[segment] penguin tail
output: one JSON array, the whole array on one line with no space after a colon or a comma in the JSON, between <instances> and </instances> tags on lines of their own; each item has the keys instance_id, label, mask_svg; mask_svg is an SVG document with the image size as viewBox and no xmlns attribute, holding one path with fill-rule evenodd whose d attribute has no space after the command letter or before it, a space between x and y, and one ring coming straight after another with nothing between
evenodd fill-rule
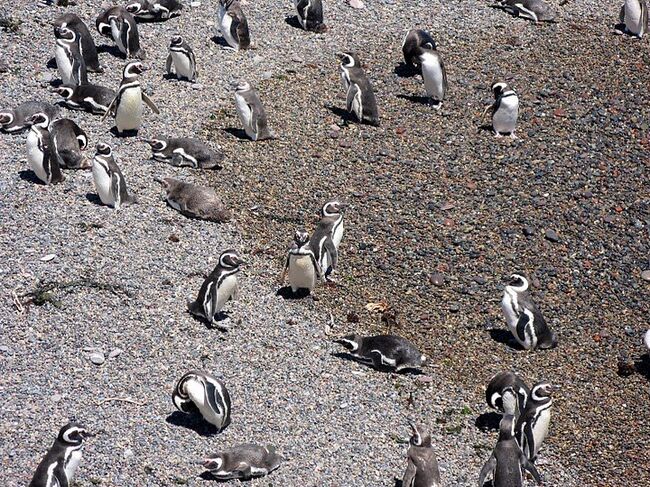
<instances>
[{"instance_id":1,"label":"penguin tail","mask_svg":"<svg viewBox=\"0 0 650 487\"><path fill-rule=\"evenodd\" d=\"M318 33L324 33L328 31L328 27L324 24L319 24L313 28L313 32Z\"/></svg>"}]
</instances>

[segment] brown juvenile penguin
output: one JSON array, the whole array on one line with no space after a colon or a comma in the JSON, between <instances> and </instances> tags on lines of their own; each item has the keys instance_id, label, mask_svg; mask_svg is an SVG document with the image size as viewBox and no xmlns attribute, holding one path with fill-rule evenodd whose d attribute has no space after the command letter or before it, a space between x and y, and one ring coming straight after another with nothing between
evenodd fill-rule
<instances>
[{"instance_id":1,"label":"brown juvenile penguin","mask_svg":"<svg viewBox=\"0 0 650 487\"><path fill-rule=\"evenodd\" d=\"M231 217L231 213L226 207L222 200L214 190L172 178L155 178L155 180L161 183L164 187L166 191L166 199L170 206L186 216L220 223L228 221Z\"/></svg>"}]
</instances>

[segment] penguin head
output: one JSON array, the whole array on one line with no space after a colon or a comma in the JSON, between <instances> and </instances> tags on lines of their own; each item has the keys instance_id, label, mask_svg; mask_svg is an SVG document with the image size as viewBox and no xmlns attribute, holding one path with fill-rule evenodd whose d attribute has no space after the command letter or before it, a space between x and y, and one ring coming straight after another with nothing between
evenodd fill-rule
<instances>
[{"instance_id":1,"label":"penguin head","mask_svg":"<svg viewBox=\"0 0 650 487\"><path fill-rule=\"evenodd\" d=\"M150 145L152 150L155 151L161 151L165 149L166 148L168 144L165 140L161 139L151 138L153 139L144 139L144 141Z\"/></svg>"},{"instance_id":2,"label":"penguin head","mask_svg":"<svg viewBox=\"0 0 650 487\"><path fill-rule=\"evenodd\" d=\"M68 41L73 41L76 39L76 35L74 31L70 29L65 26L58 26L58 25L54 27L54 34L57 39L62 39Z\"/></svg>"},{"instance_id":3,"label":"penguin head","mask_svg":"<svg viewBox=\"0 0 650 487\"><path fill-rule=\"evenodd\" d=\"M138 14L144 10L143 7L142 3L138 2L133 2L125 6L127 11L133 15L137 15Z\"/></svg>"},{"instance_id":4,"label":"penguin head","mask_svg":"<svg viewBox=\"0 0 650 487\"><path fill-rule=\"evenodd\" d=\"M342 213L346 205L337 200L333 200L328 202L323 206L321 211L323 217L334 216Z\"/></svg>"},{"instance_id":5,"label":"penguin head","mask_svg":"<svg viewBox=\"0 0 650 487\"><path fill-rule=\"evenodd\" d=\"M346 68L357 67L361 67L360 61L356 53L348 52L340 52L336 54L341 62L341 66Z\"/></svg>"},{"instance_id":6,"label":"penguin head","mask_svg":"<svg viewBox=\"0 0 650 487\"><path fill-rule=\"evenodd\" d=\"M126 78L132 77L136 77L144 71L144 67L141 62L137 61L130 61L125 67L123 71L123 76Z\"/></svg>"},{"instance_id":7,"label":"penguin head","mask_svg":"<svg viewBox=\"0 0 650 487\"><path fill-rule=\"evenodd\" d=\"M335 343L339 343L352 352L358 350L360 343L362 339L359 335L355 334L351 334L335 340L334 339Z\"/></svg>"},{"instance_id":8,"label":"penguin head","mask_svg":"<svg viewBox=\"0 0 650 487\"><path fill-rule=\"evenodd\" d=\"M516 424L514 416L509 414L505 414L501 420L499 426L499 441L508 440L514 438L515 434L515 428Z\"/></svg>"},{"instance_id":9,"label":"penguin head","mask_svg":"<svg viewBox=\"0 0 650 487\"><path fill-rule=\"evenodd\" d=\"M496 82L494 83L493 83L491 88L493 92L495 99L502 95L506 90L509 86L504 82Z\"/></svg>"},{"instance_id":10,"label":"penguin head","mask_svg":"<svg viewBox=\"0 0 650 487\"><path fill-rule=\"evenodd\" d=\"M102 142L100 142L96 144L96 151L97 155L110 156L112 152L112 151L111 147L107 144Z\"/></svg>"},{"instance_id":11,"label":"penguin head","mask_svg":"<svg viewBox=\"0 0 650 487\"><path fill-rule=\"evenodd\" d=\"M12 112L0 112L0 125L4 126L12 123L14 119L14 116Z\"/></svg>"},{"instance_id":12,"label":"penguin head","mask_svg":"<svg viewBox=\"0 0 650 487\"><path fill-rule=\"evenodd\" d=\"M431 435L427 433L424 426L409 421L412 431L412 435L409 441L411 445L418 447L431 447L432 444Z\"/></svg>"},{"instance_id":13,"label":"penguin head","mask_svg":"<svg viewBox=\"0 0 650 487\"><path fill-rule=\"evenodd\" d=\"M421 45L420 48L425 51L436 51L437 49L437 47L434 41L430 42L427 42Z\"/></svg>"},{"instance_id":14,"label":"penguin head","mask_svg":"<svg viewBox=\"0 0 650 487\"><path fill-rule=\"evenodd\" d=\"M32 125L43 128L47 128L49 126L50 122L49 116L43 112L37 112L27 119L26 121L28 125Z\"/></svg>"},{"instance_id":15,"label":"penguin head","mask_svg":"<svg viewBox=\"0 0 650 487\"><path fill-rule=\"evenodd\" d=\"M219 265L224 268L231 269L237 268L241 265L245 264L244 260L240 257L236 250L232 249L228 249L221 254L219 258Z\"/></svg>"},{"instance_id":16,"label":"penguin head","mask_svg":"<svg viewBox=\"0 0 650 487\"><path fill-rule=\"evenodd\" d=\"M203 467L209 470L219 470L224 463L223 455L221 453L217 453L209 457L204 459L203 463Z\"/></svg>"},{"instance_id":17,"label":"penguin head","mask_svg":"<svg viewBox=\"0 0 650 487\"><path fill-rule=\"evenodd\" d=\"M67 99L71 98L74 92L74 85L69 85L63 84L55 88L55 91L61 96Z\"/></svg>"},{"instance_id":18,"label":"penguin head","mask_svg":"<svg viewBox=\"0 0 650 487\"><path fill-rule=\"evenodd\" d=\"M529 286L529 283L526 277L525 278L522 274L514 273L509 277L507 286L512 289L518 292L522 292L527 290Z\"/></svg>"},{"instance_id":19,"label":"penguin head","mask_svg":"<svg viewBox=\"0 0 650 487\"><path fill-rule=\"evenodd\" d=\"M65 444L78 445L82 443L84 439L94 436L94 435L90 433L81 425L75 422L70 422L61 428L58 435L57 440L58 441Z\"/></svg>"},{"instance_id":20,"label":"penguin head","mask_svg":"<svg viewBox=\"0 0 650 487\"><path fill-rule=\"evenodd\" d=\"M554 391L559 390L559 386L551 384L550 382L544 380L537 383L533 386L531 393L531 398L535 401L540 401L545 399L550 398Z\"/></svg>"},{"instance_id":21,"label":"penguin head","mask_svg":"<svg viewBox=\"0 0 650 487\"><path fill-rule=\"evenodd\" d=\"M171 38L170 47L173 46L181 46L183 42L183 40L181 36L180 35L176 35Z\"/></svg>"},{"instance_id":22,"label":"penguin head","mask_svg":"<svg viewBox=\"0 0 650 487\"><path fill-rule=\"evenodd\" d=\"M235 91L238 92L243 92L248 91L252 88L249 82L245 80L241 80L236 84Z\"/></svg>"},{"instance_id":23,"label":"penguin head","mask_svg":"<svg viewBox=\"0 0 650 487\"><path fill-rule=\"evenodd\" d=\"M303 228L297 228L294 234L294 241L297 245L301 246L306 244L309 240L309 235L307 231Z\"/></svg>"}]
</instances>

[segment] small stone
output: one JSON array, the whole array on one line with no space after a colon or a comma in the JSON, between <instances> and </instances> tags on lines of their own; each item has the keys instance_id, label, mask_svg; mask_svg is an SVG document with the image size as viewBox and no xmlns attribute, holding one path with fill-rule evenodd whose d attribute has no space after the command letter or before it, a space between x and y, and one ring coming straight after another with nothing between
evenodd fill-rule
<instances>
[{"instance_id":1,"label":"small stone","mask_svg":"<svg viewBox=\"0 0 650 487\"><path fill-rule=\"evenodd\" d=\"M83 347L82 350L84 352L94 352L99 351L101 350L97 347L91 346L85 346L87 347Z\"/></svg>"},{"instance_id":2,"label":"small stone","mask_svg":"<svg viewBox=\"0 0 650 487\"><path fill-rule=\"evenodd\" d=\"M54 259L57 256L54 254L48 254L44 256L39 259L43 262L48 262Z\"/></svg>"},{"instance_id":3,"label":"small stone","mask_svg":"<svg viewBox=\"0 0 650 487\"><path fill-rule=\"evenodd\" d=\"M424 383L429 383L433 382L433 378L430 376L425 375L421 375L417 377L417 379L418 381Z\"/></svg>"},{"instance_id":4,"label":"small stone","mask_svg":"<svg viewBox=\"0 0 650 487\"><path fill-rule=\"evenodd\" d=\"M349 312L346 318L348 323L359 323L360 321L359 315L357 313L353 312Z\"/></svg>"},{"instance_id":5,"label":"small stone","mask_svg":"<svg viewBox=\"0 0 650 487\"><path fill-rule=\"evenodd\" d=\"M624 330L626 334L626 335L630 336L634 336L635 334L634 330L629 326L625 326Z\"/></svg>"},{"instance_id":6,"label":"small stone","mask_svg":"<svg viewBox=\"0 0 650 487\"><path fill-rule=\"evenodd\" d=\"M460 311L460 307L458 304L454 303L452 303L451 305L450 303L449 310L450 312L455 313L459 311Z\"/></svg>"},{"instance_id":7,"label":"small stone","mask_svg":"<svg viewBox=\"0 0 650 487\"><path fill-rule=\"evenodd\" d=\"M105 362L105 358L103 353L101 352L93 352L89 357L90 361L94 364L97 365L101 365Z\"/></svg>"},{"instance_id":8,"label":"small stone","mask_svg":"<svg viewBox=\"0 0 650 487\"><path fill-rule=\"evenodd\" d=\"M47 83L51 82L54 78L53 74L52 74L48 72L44 72L39 75L38 79L40 82Z\"/></svg>"},{"instance_id":9,"label":"small stone","mask_svg":"<svg viewBox=\"0 0 650 487\"><path fill-rule=\"evenodd\" d=\"M329 128L333 131L340 131L341 128L336 124L331 124Z\"/></svg>"},{"instance_id":10,"label":"small stone","mask_svg":"<svg viewBox=\"0 0 650 487\"><path fill-rule=\"evenodd\" d=\"M627 377L632 375L635 371L635 364L630 358L627 353L623 352L619 355L617 366L618 370L617 372L619 376L623 377Z\"/></svg>"},{"instance_id":11,"label":"small stone","mask_svg":"<svg viewBox=\"0 0 650 487\"><path fill-rule=\"evenodd\" d=\"M123 351L123 350L119 348L115 348L108 354L108 358L111 359L112 359L120 355Z\"/></svg>"},{"instance_id":12,"label":"small stone","mask_svg":"<svg viewBox=\"0 0 650 487\"><path fill-rule=\"evenodd\" d=\"M441 287L444 283L445 279L443 274L441 273L434 273L429 276L429 279L430 283L438 287Z\"/></svg>"},{"instance_id":13,"label":"small stone","mask_svg":"<svg viewBox=\"0 0 650 487\"><path fill-rule=\"evenodd\" d=\"M4 73L9 72L9 65L4 59L0 59L0 73Z\"/></svg>"},{"instance_id":14,"label":"small stone","mask_svg":"<svg viewBox=\"0 0 650 487\"><path fill-rule=\"evenodd\" d=\"M176 243L180 241L180 238L175 234L170 234L168 238L170 240L168 241L174 242Z\"/></svg>"},{"instance_id":15,"label":"small stone","mask_svg":"<svg viewBox=\"0 0 650 487\"><path fill-rule=\"evenodd\" d=\"M650 281L650 270L646 270L641 273L641 278L646 281Z\"/></svg>"},{"instance_id":16,"label":"small stone","mask_svg":"<svg viewBox=\"0 0 650 487\"><path fill-rule=\"evenodd\" d=\"M553 230L546 230L545 233L545 238L550 241L556 243L560 241L560 238L558 234Z\"/></svg>"},{"instance_id":17,"label":"small stone","mask_svg":"<svg viewBox=\"0 0 650 487\"><path fill-rule=\"evenodd\" d=\"M523 229L523 234L528 237L533 236L535 232L535 231L534 227L530 226L525 226Z\"/></svg>"},{"instance_id":18,"label":"small stone","mask_svg":"<svg viewBox=\"0 0 650 487\"><path fill-rule=\"evenodd\" d=\"M328 134L330 138L338 138L339 136L339 131L333 131L335 130L331 131L330 130L329 134Z\"/></svg>"},{"instance_id":19,"label":"small stone","mask_svg":"<svg viewBox=\"0 0 650 487\"><path fill-rule=\"evenodd\" d=\"M266 80L270 79L273 75L272 71L266 71L262 73L261 78L265 80Z\"/></svg>"},{"instance_id":20,"label":"small stone","mask_svg":"<svg viewBox=\"0 0 650 487\"><path fill-rule=\"evenodd\" d=\"M62 395L60 394L54 394L51 398L53 402L57 402L61 401L62 397Z\"/></svg>"},{"instance_id":21,"label":"small stone","mask_svg":"<svg viewBox=\"0 0 650 487\"><path fill-rule=\"evenodd\" d=\"M292 57L292 61L297 63L301 63L304 62L304 59L301 57L297 55L295 55Z\"/></svg>"},{"instance_id":22,"label":"small stone","mask_svg":"<svg viewBox=\"0 0 650 487\"><path fill-rule=\"evenodd\" d=\"M440 209L444 211L449 210L454 208L456 206L451 202L444 202L440 207Z\"/></svg>"},{"instance_id":23,"label":"small stone","mask_svg":"<svg viewBox=\"0 0 650 487\"><path fill-rule=\"evenodd\" d=\"M361 9L364 8L364 3L360 0L349 0L349 3L350 7L357 9Z\"/></svg>"},{"instance_id":24,"label":"small stone","mask_svg":"<svg viewBox=\"0 0 650 487\"><path fill-rule=\"evenodd\" d=\"M124 450L124 457L126 458L130 458L134 456L134 453L132 449L128 449Z\"/></svg>"},{"instance_id":25,"label":"small stone","mask_svg":"<svg viewBox=\"0 0 650 487\"><path fill-rule=\"evenodd\" d=\"M0 346L0 353L8 353L10 349L9 348L9 347L5 345L1 345L3 346Z\"/></svg>"},{"instance_id":26,"label":"small stone","mask_svg":"<svg viewBox=\"0 0 650 487\"><path fill-rule=\"evenodd\" d=\"M199 83L195 83L191 85L191 88L195 90L202 90L204 87L204 85Z\"/></svg>"},{"instance_id":27,"label":"small stone","mask_svg":"<svg viewBox=\"0 0 650 487\"><path fill-rule=\"evenodd\" d=\"M477 283L477 284L482 285L486 283L487 281L487 279L481 276L477 276L472 279Z\"/></svg>"},{"instance_id":28,"label":"small stone","mask_svg":"<svg viewBox=\"0 0 650 487\"><path fill-rule=\"evenodd\" d=\"M346 140L342 140L339 142L339 146L344 148L348 148L352 147L352 142Z\"/></svg>"},{"instance_id":29,"label":"small stone","mask_svg":"<svg viewBox=\"0 0 650 487\"><path fill-rule=\"evenodd\" d=\"M191 2L190 1L190 6L193 7L199 7L201 6L201 2L196 0Z\"/></svg>"},{"instance_id":30,"label":"small stone","mask_svg":"<svg viewBox=\"0 0 650 487\"><path fill-rule=\"evenodd\" d=\"M252 60L253 64L259 64L264 61L264 57L261 55L255 55Z\"/></svg>"}]
</instances>

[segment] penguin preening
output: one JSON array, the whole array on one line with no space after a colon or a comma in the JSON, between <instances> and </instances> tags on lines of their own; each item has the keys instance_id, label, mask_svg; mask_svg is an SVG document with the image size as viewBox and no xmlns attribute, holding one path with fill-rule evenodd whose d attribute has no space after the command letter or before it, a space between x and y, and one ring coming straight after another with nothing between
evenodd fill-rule
<instances>
[{"instance_id":1,"label":"penguin preening","mask_svg":"<svg viewBox=\"0 0 650 487\"><path fill-rule=\"evenodd\" d=\"M224 154L220 151L215 151L199 140L191 138L168 138L158 136L145 141L151 146L153 159L159 161L168 163L174 166L182 167L187 166L196 169L222 169L222 163L224 159Z\"/></svg>"},{"instance_id":2,"label":"penguin preening","mask_svg":"<svg viewBox=\"0 0 650 487\"><path fill-rule=\"evenodd\" d=\"M266 113L256 90L246 81L242 81L237 84L235 91L235 104L237 112L246 134L251 140L256 141L271 139L275 137L269 128Z\"/></svg>"},{"instance_id":3,"label":"penguin preening","mask_svg":"<svg viewBox=\"0 0 650 487\"><path fill-rule=\"evenodd\" d=\"M621 24L622 31L635 36L640 39L643 37L650 27L648 8L648 6L645 0L626 0L621 8L619 18Z\"/></svg>"},{"instance_id":4,"label":"penguin preening","mask_svg":"<svg viewBox=\"0 0 650 487\"><path fill-rule=\"evenodd\" d=\"M70 422L61 428L56 439L44 458L40 462L28 487L61 487L73 485L74 478L82 457L83 441L87 438L94 436L78 423Z\"/></svg>"},{"instance_id":5,"label":"penguin preening","mask_svg":"<svg viewBox=\"0 0 650 487\"><path fill-rule=\"evenodd\" d=\"M528 459L534 462L541 447L548 434L550 424L552 400L551 396L553 392L560 388L542 380L533 386L530 396L525 408L520 415L516 423L516 431L521 449Z\"/></svg>"},{"instance_id":6,"label":"penguin preening","mask_svg":"<svg viewBox=\"0 0 650 487\"><path fill-rule=\"evenodd\" d=\"M59 108L46 102L38 101L28 101L21 104L13 110L6 110L0 111L0 126L2 130L8 133L17 133L30 127L29 119L37 113L44 113L50 120L54 120L59 114Z\"/></svg>"},{"instance_id":7,"label":"penguin preening","mask_svg":"<svg viewBox=\"0 0 650 487\"><path fill-rule=\"evenodd\" d=\"M420 49L427 44L431 45L433 50L437 49L435 41L428 32L420 29L412 29L408 31L403 40L402 47L403 56L406 64L412 68L417 68L420 64Z\"/></svg>"},{"instance_id":8,"label":"penguin preening","mask_svg":"<svg viewBox=\"0 0 650 487\"><path fill-rule=\"evenodd\" d=\"M152 21L165 20L178 16L183 7L182 3L177 0L139 0L131 2L125 6L126 10L133 15L135 19L140 20Z\"/></svg>"},{"instance_id":9,"label":"penguin preening","mask_svg":"<svg viewBox=\"0 0 650 487\"><path fill-rule=\"evenodd\" d=\"M66 27L74 31L80 37L80 48L86 67L87 71L101 73L104 71L99 62L97 50L93 39L86 25L76 14L71 13L67 13L58 17L53 23L54 27L58 27L62 28Z\"/></svg>"},{"instance_id":10,"label":"penguin preening","mask_svg":"<svg viewBox=\"0 0 650 487\"><path fill-rule=\"evenodd\" d=\"M96 146L96 153L93 160L92 167L92 174L96 190L102 203L106 205L111 206L117 210L123 205L127 205L136 202L136 198L129 194L127 189L126 182L122 173L113 156L112 148L107 144L99 142Z\"/></svg>"},{"instance_id":11,"label":"penguin preening","mask_svg":"<svg viewBox=\"0 0 650 487\"><path fill-rule=\"evenodd\" d=\"M275 448L271 446L264 447L259 445L251 444L240 444L227 449L223 449L216 453L205 458L203 465L210 473L215 478L221 480L233 479L246 480L266 475L277 469L283 461L282 457L276 453Z\"/></svg>"},{"instance_id":12,"label":"penguin preening","mask_svg":"<svg viewBox=\"0 0 650 487\"><path fill-rule=\"evenodd\" d=\"M346 110L350 113L354 114L359 122L377 126L379 125L379 113L375 96L372 86L366 74L361 65L359 58L355 53L347 52L341 52L336 55L341 61L340 66L342 83L346 93Z\"/></svg>"},{"instance_id":13,"label":"penguin preening","mask_svg":"<svg viewBox=\"0 0 650 487\"><path fill-rule=\"evenodd\" d=\"M178 211L185 216L220 223L229 221L232 215L222 200L212 188L208 188L189 183L173 178L156 178L156 180L162 184L166 192L166 200L170 206Z\"/></svg>"},{"instance_id":14,"label":"penguin preening","mask_svg":"<svg viewBox=\"0 0 650 487\"><path fill-rule=\"evenodd\" d=\"M354 358L361 362L379 369L390 368L398 372L408 369L419 369L426 362L426 356L420 352L414 344L405 338L393 335L381 335L364 337L356 334L351 334L335 340L335 342L343 345Z\"/></svg>"},{"instance_id":15,"label":"penguin preening","mask_svg":"<svg viewBox=\"0 0 650 487\"><path fill-rule=\"evenodd\" d=\"M327 31L327 28L323 22L323 8L321 0L294 0L294 5L297 12L297 19L299 23L304 30L320 33Z\"/></svg>"},{"instance_id":16,"label":"penguin preening","mask_svg":"<svg viewBox=\"0 0 650 487\"><path fill-rule=\"evenodd\" d=\"M59 119L50 123L49 129L52 145L52 150L61 168L70 169L87 169L91 167L91 162L84 158L80 151L85 150L88 144L87 135L75 122L69 119Z\"/></svg>"},{"instance_id":17,"label":"penguin preening","mask_svg":"<svg viewBox=\"0 0 650 487\"><path fill-rule=\"evenodd\" d=\"M558 342L556 334L551 331L539 309L532 300L528 291L529 283L525 277L519 274L513 274L505 288L502 303L502 310L505 316L508 327L516 340L526 350L548 349L556 347Z\"/></svg>"},{"instance_id":18,"label":"penguin preening","mask_svg":"<svg viewBox=\"0 0 650 487\"><path fill-rule=\"evenodd\" d=\"M175 386L172 396L173 402L177 409L185 413L198 413L208 422L215 426L219 432L226 428L231 423L231 401L229 393L224 382L211 374L196 370L192 370L181 377Z\"/></svg>"},{"instance_id":19,"label":"penguin preening","mask_svg":"<svg viewBox=\"0 0 650 487\"><path fill-rule=\"evenodd\" d=\"M402 487L441 487L441 482L439 468L437 460L432 445L431 435L425 430L424 426L411 423L412 435L409 441L410 445L407 452L407 467L402 480Z\"/></svg>"},{"instance_id":20,"label":"penguin preening","mask_svg":"<svg viewBox=\"0 0 650 487\"><path fill-rule=\"evenodd\" d=\"M498 0L496 4L492 6L501 9L515 16L530 20L536 23L539 22L555 22L556 14L548 4L542 0Z\"/></svg>"},{"instance_id":21,"label":"penguin preening","mask_svg":"<svg viewBox=\"0 0 650 487\"><path fill-rule=\"evenodd\" d=\"M511 138L517 138L514 134L518 118L519 104L519 100L514 90L510 89L506 83L502 82L496 82L491 86L495 100L493 104L487 107L483 113L483 117L490 112L492 116L492 126L495 136L499 137L503 134L510 134Z\"/></svg>"},{"instance_id":22,"label":"penguin preening","mask_svg":"<svg viewBox=\"0 0 650 487\"><path fill-rule=\"evenodd\" d=\"M250 35L247 19L243 12L239 0L219 0L219 5L217 13L219 29L224 39L228 45L228 49L237 51L251 48Z\"/></svg>"},{"instance_id":23,"label":"penguin preening","mask_svg":"<svg viewBox=\"0 0 650 487\"><path fill-rule=\"evenodd\" d=\"M280 279L282 283L286 275L292 291L295 294L300 289L306 289L310 294L315 287L318 281L323 277L323 273L317 258L310 243L310 238L306 230L300 228L295 231L294 240L288 253L282 275Z\"/></svg>"},{"instance_id":24,"label":"penguin preening","mask_svg":"<svg viewBox=\"0 0 650 487\"><path fill-rule=\"evenodd\" d=\"M32 126L27 137L27 144L28 160L32 169L39 180L46 185L60 183L65 179L63 175L57 158L55 154L50 132L49 133L50 119L46 113L42 112L38 112L30 117L26 122Z\"/></svg>"},{"instance_id":25,"label":"penguin preening","mask_svg":"<svg viewBox=\"0 0 650 487\"><path fill-rule=\"evenodd\" d=\"M505 371L496 374L490 381L486 389L486 401L489 406L507 415L511 415L517 418L525 409L530 393L530 389L518 375L509 371Z\"/></svg>"},{"instance_id":26,"label":"penguin preening","mask_svg":"<svg viewBox=\"0 0 650 487\"><path fill-rule=\"evenodd\" d=\"M55 55L57 66L61 79L64 84L81 85L88 83L86 64L81 52L80 41L80 35L70 28L56 25L54 31L56 40Z\"/></svg>"},{"instance_id":27,"label":"penguin preening","mask_svg":"<svg viewBox=\"0 0 650 487\"><path fill-rule=\"evenodd\" d=\"M101 115L105 114L109 106L117 94L114 90L102 86L91 84L80 85L78 86L63 84L54 89L60 95L65 98L65 101L60 102L70 109L87 111L91 113Z\"/></svg>"},{"instance_id":28,"label":"penguin preening","mask_svg":"<svg viewBox=\"0 0 650 487\"><path fill-rule=\"evenodd\" d=\"M100 34L113 40L120 51L127 59L132 58L145 59L145 52L140 46L140 39L137 24L134 18L126 8L119 6L114 6L103 12L96 20L96 28Z\"/></svg>"},{"instance_id":29,"label":"penguin preening","mask_svg":"<svg viewBox=\"0 0 650 487\"><path fill-rule=\"evenodd\" d=\"M166 74L171 75L173 65L177 78L183 78L189 81L195 81L197 76L195 55L189 44L183 40L182 36L173 36L170 43L168 56L166 60Z\"/></svg>"}]
</instances>

